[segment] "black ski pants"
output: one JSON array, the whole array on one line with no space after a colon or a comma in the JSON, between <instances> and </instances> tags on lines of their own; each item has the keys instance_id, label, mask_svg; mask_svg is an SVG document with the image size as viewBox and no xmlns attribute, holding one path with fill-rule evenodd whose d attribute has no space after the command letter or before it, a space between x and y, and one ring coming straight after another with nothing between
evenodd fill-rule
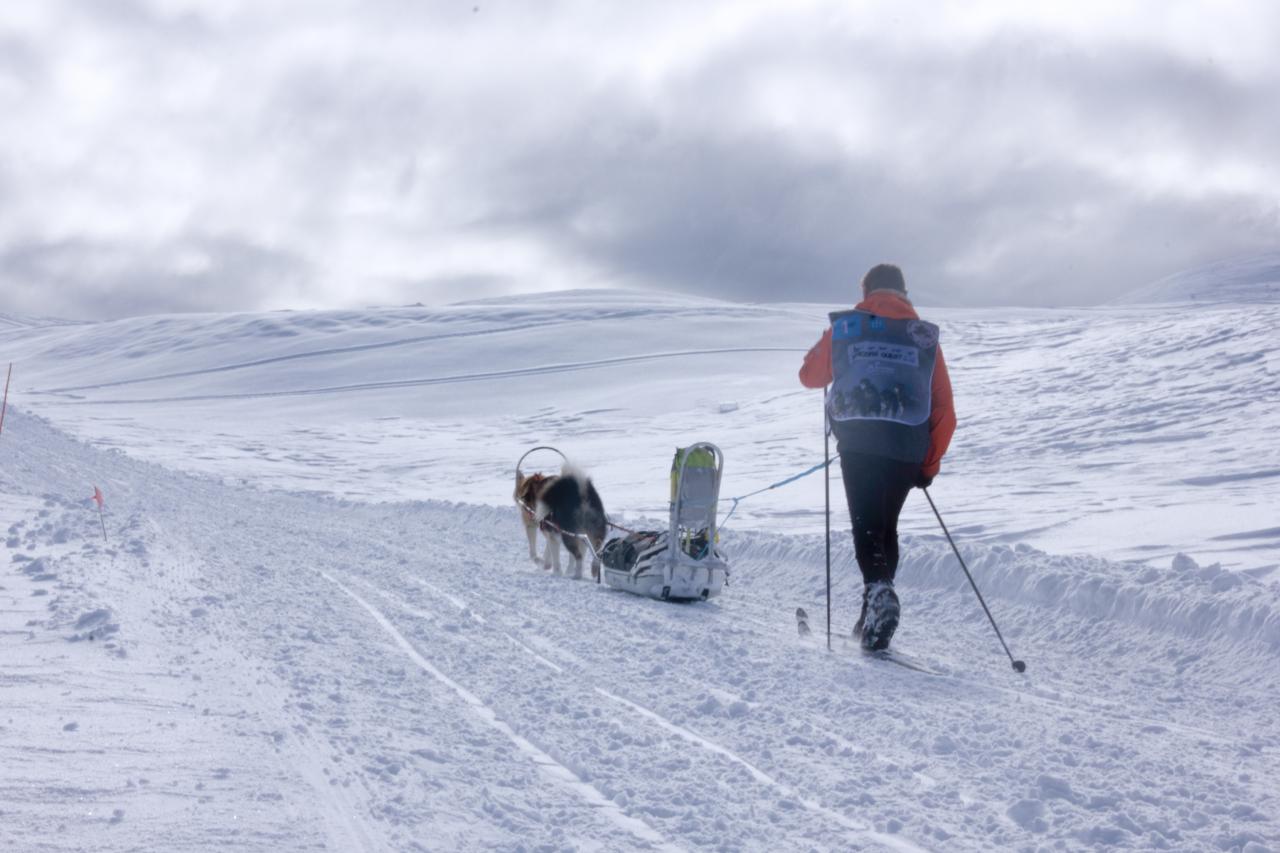
<instances>
[{"instance_id":1,"label":"black ski pants","mask_svg":"<svg viewBox=\"0 0 1280 853\"><path fill-rule=\"evenodd\" d=\"M905 462L875 455L853 452L842 452L839 457L851 519L856 559L866 584L878 581L893 582L899 561L898 521L903 505L921 470L920 463Z\"/></svg>"}]
</instances>

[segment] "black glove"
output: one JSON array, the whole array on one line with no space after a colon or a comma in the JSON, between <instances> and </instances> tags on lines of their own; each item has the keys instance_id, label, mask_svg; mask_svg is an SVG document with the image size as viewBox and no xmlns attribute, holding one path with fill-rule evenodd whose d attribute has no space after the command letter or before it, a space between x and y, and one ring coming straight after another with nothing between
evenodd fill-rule
<instances>
[{"instance_id":1,"label":"black glove","mask_svg":"<svg viewBox=\"0 0 1280 853\"><path fill-rule=\"evenodd\" d=\"M934 477L925 475L922 469L917 475L914 484L916 488L926 489L933 484Z\"/></svg>"}]
</instances>

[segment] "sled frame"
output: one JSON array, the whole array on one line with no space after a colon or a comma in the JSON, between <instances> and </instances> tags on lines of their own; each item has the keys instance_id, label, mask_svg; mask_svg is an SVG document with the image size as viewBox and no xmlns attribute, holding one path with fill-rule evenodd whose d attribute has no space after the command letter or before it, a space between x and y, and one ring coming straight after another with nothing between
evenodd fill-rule
<instances>
[{"instance_id":1,"label":"sled frame","mask_svg":"<svg viewBox=\"0 0 1280 853\"><path fill-rule=\"evenodd\" d=\"M698 442L684 448L677 475L675 493L669 509L669 523L668 552L663 569L664 588L671 588L677 566L706 568L709 584L714 567L715 546L718 539L718 511L719 493L724 463L724 453L715 445L709 442ZM703 486L704 492L698 501L691 503L687 488L689 471L688 463L698 449L710 452L714 460L714 467L695 466L694 470L707 470L711 481ZM705 531L706 543L704 552L697 557L687 554L682 547L681 537L687 534L701 533Z\"/></svg>"}]
</instances>

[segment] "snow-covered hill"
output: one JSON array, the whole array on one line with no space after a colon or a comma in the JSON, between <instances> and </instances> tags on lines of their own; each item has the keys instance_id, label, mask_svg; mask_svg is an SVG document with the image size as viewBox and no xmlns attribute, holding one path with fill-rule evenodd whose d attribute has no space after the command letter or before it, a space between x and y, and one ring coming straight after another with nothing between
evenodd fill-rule
<instances>
[{"instance_id":1,"label":"snow-covered hill","mask_svg":"<svg viewBox=\"0 0 1280 853\"><path fill-rule=\"evenodd\" d=\"M512 467L525 448L544 443L560 447L597 475L609 510L624 516L663 513L663 477L674 444L714 439L728 455L724 495L739 496L806 468L823 458L821 394L798 387L795 371L826 320L823 307L743 305L630 292L572 292L444 307L325 312L155 317L0 334L0 361L15 359L14 401L86 439L151 460L261 486L375 500L439 498L505 506ZM969 539L1167 564L1179 551L1235 569L1271 572L1280 562L1274 506L1280 505L1280 467L1271 430L1280 397L1280 304L1189 306L1182 304L1082 310L937 310L954 376L960 428L935 494ZM734 520L748 527L795 533L822 530L819 477L742 504ZM907 529L931 529L927 505L910 503Z\"/></svg>"},{"instance_id":2,"label":"snow-covered hill","mask_svg":"<svg viewBox=\"0 0 1280 853\"><path fill-rule=\"evenodd\" d=\"M1280 304L1280 251L1259 255L1222 261L1173 275L1132 291L1117 300L1117 304L1149 304L1190 303L1198 305L1209 304Z\"/></svg>"},{"instance_id":3,"label":"snow-covered hill","mask_svg":"<svg viewBox=\"0 0 1280 853\"><path fill-rule=\"evenodd\" d=\"M722 599L694 606L665 605L546 575L529 563L509 493L514 459L533 444L557 444L592 470L613 514L631 521L660 514L671 447L697 437L715 440L727 453L726 497L774 483L822 458L820 400L793 384L800 357L824 323L819 306L745 306L646 294L590 292L451 306L343 312L156 317L97 324L0 329L0 362L15 360L11 408L0 436L0 509L6 540L0 586L0 842L21 850L1037 849L1267 850L1280 846L1280 730L1272 706L1280 688L1279 467L1273 464L1278 380L1274 305L1165 306L1063 311L939 311L962 424L936 494L1009 641L1030 671L1013 674L943 539L914 497L904 522L903 623L897 642L942 674L917 673L796 638L792 610L804 605L823 629L820 476L742 502L722 541L734 574ZM848 540L835 538L835 630L848 633L856 594ZM89 496L97 484L107 496L106 539Z\"/></svg>"}]
</instances>

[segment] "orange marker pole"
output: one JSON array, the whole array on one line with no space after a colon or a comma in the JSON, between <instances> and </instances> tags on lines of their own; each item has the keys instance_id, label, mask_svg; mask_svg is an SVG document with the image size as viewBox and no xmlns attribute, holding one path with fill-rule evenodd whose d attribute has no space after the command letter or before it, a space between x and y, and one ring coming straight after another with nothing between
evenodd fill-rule
<instances>
[{"instance_id":1,"label":"orange marker pole","mask_svg":"<svg viewBox=\"0 0 1280 853\"><path fill-rule=\"evenodd\" d=\"M0 405L0 434L2 434L3 428L4 417L7 406L7 398L12 372L12 363L9 363L4 392L3 401Z\"/></svg>"},{"instance_id":2,"label":"orange marker pole","mask_svg":"<svg viewBox=\"0 0 1280 853\"><path fill-rule=\"evenodd\" d=\"M97 505L99 512L104 538L105 543L107 540L107 533L105 529L105 523L103 511L104 497L99 489L95 484L94 489L94 494L92 498Z\"/></svg>"}]
</instances>

